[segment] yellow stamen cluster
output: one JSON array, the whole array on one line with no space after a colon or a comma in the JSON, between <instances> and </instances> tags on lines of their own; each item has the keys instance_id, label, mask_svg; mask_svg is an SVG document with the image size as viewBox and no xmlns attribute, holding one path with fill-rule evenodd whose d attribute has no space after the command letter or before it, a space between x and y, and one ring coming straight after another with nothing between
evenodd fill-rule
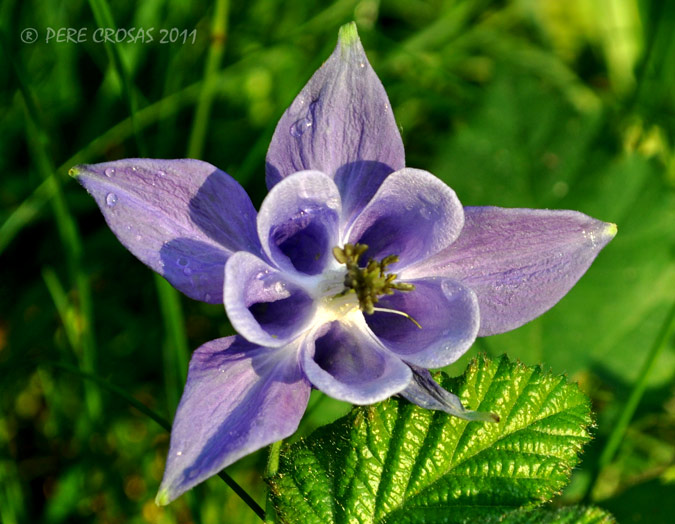
<instances>
[{"instance_id":1,"label":"yellow stamen cluster","mask_svg":"<svg viewBox=\"0 0 675 524\"><path fill-rule=\"evenodd\" d=\"M373 259L369 260L365 267L359 267L358 263L360 258L367 250L368 246L364 244L345 244L344 248L333 247L333 254L337 261L347 266L347 272L344 280L345 290L338 295L344 295L352 291L356 293L359 302L360 308L364 313L371 314L378 309L374 307L380 296L393 294L395 290L407 292L414 289L414 285L406 283L394 282L398 275L394 273L386 273L387 266L398 261L398 256L390 255L378 262Z\"/></svg>"}]
</instances>

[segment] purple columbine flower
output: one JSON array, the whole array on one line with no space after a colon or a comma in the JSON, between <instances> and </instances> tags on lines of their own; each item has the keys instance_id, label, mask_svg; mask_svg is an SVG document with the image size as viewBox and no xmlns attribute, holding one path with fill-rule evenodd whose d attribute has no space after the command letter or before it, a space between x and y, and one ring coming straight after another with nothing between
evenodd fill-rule
<instances>
[{"instance_id":1,"label":"purple columbine flower","mask_svg":"<svg viewBox=\"0 0 675 524\"><path fill-rule=\"evenodd\" d=\"M337 48L281 117L267 155L267 184L270 191L257 214L243 188L227 174L202 161L133 159L74 168L72 172L96 200L113 232L133 254L191 298L210 303L223 303L237 335L210 341L194 351L184 392L174 420L165 474L157 500L162 505L245 455L294 433L305 410L311 387L353 404L372 404L397 393L418 404L472 420L488 420L490 415L465 410L457 397L439 387L426 370L454 363L478 337L512 330L548 310L573 286L616 232L616 227L573 211L462 207L453 190L428 172L405 167L403 145L384 88L370 66L353 23L341 28Z\"/></svg>"}]
</instances>

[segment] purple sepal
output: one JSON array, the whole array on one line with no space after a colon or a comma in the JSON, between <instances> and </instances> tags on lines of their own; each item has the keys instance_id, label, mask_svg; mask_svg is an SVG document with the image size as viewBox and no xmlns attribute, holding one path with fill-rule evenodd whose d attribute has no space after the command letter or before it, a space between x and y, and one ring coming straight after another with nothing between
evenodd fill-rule
<instances>
[{"instance_id":1,"label":"purple sepal","mask_svg":"<svg viewBox=\"0 0 675 524\"><path fill-rule=\"evenodd\" d=\"M120 161L74 167L71 173L95 199L112 231L124 246L149 267L163 276L175 287L192 298L209 303L222 303L224 263L232 253L242 250L260 254L261 250L257 235L255 222L257 213L244 189L230 176L206 162L188 159L177 160L125 159Z\"/></svg>"},{"instance_id":2,"label":"purple sepal","mask_svg":"<svg viewBox=\"0 0 675 524\"><path fill-rule=\"evenodd\" d=\"M192 357L186 386L173 423L170 446L164 475L156 501L161 505L167 504L187 490L244 456L290 435L296 430L308 402L311 387L303 377L297 362L297 348L270 349L256 346L237 336L212 340L197 349Z\"/></svg>"},{"instance_id":3,"label":"purple sepal","mask_svg":"<svg viewBox=\"0 0 675 524\"><path fill-rule=\"evenodd\" d=\"M508 209L493 207L466 207L465 212L465 225L458 239L442 252L405 270L401 276L408 279L430 276L443 276L457 280L474 291L478 298L481 319L478 337L505 332L520 326L542 314L558 302L582 276L600 251L615 235L617 227L575 211Z\"/></svg>"},{"instance_id":4,"label":"purple sepal","mask_svg":"<svg viewBox=\"0 0 675 524\"><path fill-rule=\"evenodd\" d=\"M386 92L368 61L355 27L353 23L341 27L336 48L330 57L312 77L280 119L272 139L266 158L266 183L270 189L283 178L296 172L310 169L322 171L334 179L341 192L343 203L343 215L346 221L368 201L388 174L404 167L405 162L403 145Z\"/></svg>"}]
</instances>

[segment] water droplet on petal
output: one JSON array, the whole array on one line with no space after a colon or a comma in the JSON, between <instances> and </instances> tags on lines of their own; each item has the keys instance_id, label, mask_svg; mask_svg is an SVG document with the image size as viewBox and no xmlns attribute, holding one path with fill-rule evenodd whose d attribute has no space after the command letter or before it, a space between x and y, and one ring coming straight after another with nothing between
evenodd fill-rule
<instances>
[{"instance_id":1,"label":"water droplet on petal","mask_svg":"<svg viewBox=\"0 0 675 524\"><path fill-rule=\"evenodd\" d=\"M140 241L142 240L142 236L139 234L138 233L135 237L136 241Z\"/></svg>"},{"instance_id":2,"label":"water droplet on petal","mask_svg":"<svg viewBox=\"0 0 675 524\"><path fill-rule=\"evenodd\" d=\"M290 130L291 135L297 138L301 137L305 132L308 129L312 126L312 121L307 117L298 120L291 125Z\"/></svg>"},{"instance_id":3,"label":"water droplet on petal","mask_svg":"<svg viewBox=\"0 0 675 524\"><path fill-rule=\"evenodd\" d=\"M158 176L160 177L164 177L166 176L166 172L165 172L161 170L160 169L157 173Z\"/></svg>"},{"instance_id":4,"label":"water droplet on petal","mask_svg":"<svg viewBox=\"0 0 675 524\"><path fill-rule=\"evenodd\" d=\"M188 266L184 267L183 272L184 275L188 276L192 274L192 271Z\"/></svg>"},{"instance_id":5,"label":"water droplet on petal","mask_svg":"<svg viewBox=\"0 0 675 524\"><path fill-rule=\"evenodd\" d=\"M182 257L179 257L176 264L182 267L187 266L189 262L186 258Z\"/></svg>"},{"instance_id":6,"label":"water droplet on petal","mask_svg":"<svg viewBox=\"0 0 675 524\"><path fill-rule=\"evenodd\" d=\"M211 299L212 298L210 294L208 293L207 292L204 296L204 301L209 302Z\"/></svg>"},{"instance_id":7,"label":"water droplet on petal","mask_svg":"<svg viewBox=\"0 0 675 524\"><path fill-rule=\"evenodd\" d=\"M363 62L362 62L358 65L362 68L366 67L365 66L365 63Z\"/></svg>"},{"instance_id":8,"label":"water droplet on petal","mask_svg":"<svg viewBox=\"0 0 675 524\"><path fill-rule=\"evenodd\" d=\"M106 196L105 201L107 206L111 208L115 206L118 200L118 198L116 194L112 193L108 193Z\"/></svg>"},{"instance_id":9,"label":"water droplet on petal","mask_svg":"<svg viewBox=\"0 0 675 524\"><path fill-rule=\"evenodd\" d=\"M113 168L106 168L104 171L105 176L110 177L112 177L115 173L115 169Z\"/></svg>"},{"instance_id":10,"label":"water droplet on petal","mask_svg":"<svg viewBox=\"0 0 675 524\"><path fill-rule=\"evenodd\" d=\"M135 172L138 170L137 167L133 166L132 167L132 171Z\"/></svg>"},{"instance_id":11,"label":"water droplet on petal","mask_svg":"<svg viewBox=\"0 0 675 524\"><path fill-rule=\"evenodd\" d=\"M177 456L181 456L182 455L182 451L178 451L176 454Z\"/></svg>"}]
</instances>

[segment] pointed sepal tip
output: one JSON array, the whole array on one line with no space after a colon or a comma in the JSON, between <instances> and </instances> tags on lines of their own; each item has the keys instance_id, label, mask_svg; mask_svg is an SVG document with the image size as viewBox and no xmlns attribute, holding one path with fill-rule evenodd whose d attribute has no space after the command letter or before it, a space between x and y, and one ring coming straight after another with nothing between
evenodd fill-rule
<instances>
[{"instance_id":1,"label":"pointed sepal tip","mask_svg":"<svg viewBox=\"0 0 675 524\"><path fill-rule=\"evenodd\" d=\"M468 421L475 421L484 422L499 423L500 419L499 415L491 412L485 412L466 410L466 411L457 413L456 411L451 414Z\"/></svg>"},{"instance_id":2,"label":"pointed sepal tip","mask_svg":"<svg viewBox=\"0 0 675 524\"><path fill-rule=\"evenodd\" d=\"M171 501L171 497L170 499L169 492L165 489L160 489L155 499L155 502L157 506L164 506L170 503Z\"/></svg>"},{"instance_id":3,"label":"pointed sepal tip","mask_svg":"<svg viewBox=\"0 0 675 524\"><path fill-rule=\"evenodd\" d=\"M357 28L356 23L353 21L340 27L338 35L338 39L341 49L345 50L349 48L359 41L359 37Z\"/></svg>"}]
</instances>

